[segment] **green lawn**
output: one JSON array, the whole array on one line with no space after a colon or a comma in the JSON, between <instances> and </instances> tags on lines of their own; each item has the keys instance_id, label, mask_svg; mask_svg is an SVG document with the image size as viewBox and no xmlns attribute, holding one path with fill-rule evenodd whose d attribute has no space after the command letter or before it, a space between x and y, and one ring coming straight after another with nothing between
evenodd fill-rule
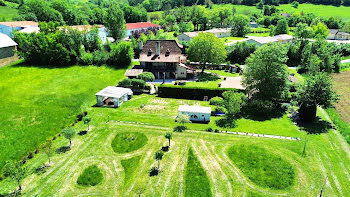
<instances>
[{"instance_id":1,"label":"green lawn","mask_svg":"<svg viewBox=\"0 0 350 197\"><path fill-rule=\"evenodd\" d=\"M270 36L270 34L268 33L251 33L247 34L247 36L251 36L264 37Z\"/></svg>"},{"instance_id":2,"label":"green lawn","mask_svg":"<svg viewBox=\"0 0 350 197\"><path fill-rule=\"evenodd\" d=\"M229 43L233 41L245 39L244 37L226 37L222 38L219 39L223 40L225 43Z\"/></svg>"},{"instance_id":3,"label":"green lawn","mask_svg":"<svg viewBox=\"0 0 350 197\"><path fill-rule=\"evenodd\" d=\"M342 59L340 60L343 60L350 59L350 56L344 56L340 58Z\"/></svg>"},{"instance_id":4,"label":"green lawn","mask_svg":"<svg viewBox=\"0 0 350 197\"><path fill-rule=\"evenodd\" d=\"M205 70L208 72L217 74L223 77L235 77L239 76L239 73L232 73L226 72L222 70Z\"/></svg>"},{"instance_id":5,"label":"green lawn","mask_svg":"<svg viewBox=\"0 0 350 197\"><path fill-rule=\"evenodd\" d=\"M18 66L17 65L0 68L0 74L1 78L0 83L0 109L1 113L0 124L0 151L0 167L2 167L5 161L9 159L19 159L30 151L35 151L36 147L43 142L59 132L64 128L73 123L77 114L90 108L96 102L95 93L109 85L114 85L122 78L125 71L123 68L119 70L105 67L83 66L75 66L64 68L58 68L54 69L34 67Z\"/></svg>"},{"instance_id":6,"label":"green lawn","mask_svg":"<svg viewBox=\"0 0 350 197\"><path fill-rule=\"evenodd\" d=\"M4 7L0 6L0 21L9 21L13 20L14 17L18 14L18 10L13 8L8 7Z\"/></svg>"},{"instance_id":7,"label":"green lawn","mask_svg":"<svg viewBox=\"0 0 350 197\"><path fill-rule=\"evenodd\" d=\"M146 144L147 144L147 137L142 133L134 133L126 132L124 133L120 133L115 136L111 144L113 149L116 153L126 153L131 152L137 150L141 148Z\"/></svg>"},{"instance_id":8,"label":"green lawn","mask_svg":"<svg viewBox=\"0 0 350 197\"><path fill-rule=\"evenodd\" d=\"M138 169L137 167L141 159L141 155L127 159L123 160L121 160L121 164L124 169L124 183L129 183L129 181L133 176L137 170Z\"/></svg>"}]
</instances>

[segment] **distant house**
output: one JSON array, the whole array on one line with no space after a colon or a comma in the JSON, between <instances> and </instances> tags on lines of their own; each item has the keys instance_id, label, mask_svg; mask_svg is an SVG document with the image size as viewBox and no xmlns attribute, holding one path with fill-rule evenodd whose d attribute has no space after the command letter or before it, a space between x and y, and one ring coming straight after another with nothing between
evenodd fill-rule
<instances>
[{"instance_id":1,"label":"distant house","mask_svg":"<svg viewBox=\"0 0 350 197\"><path fill-rule=\"evenodd\" d=\"M90 32L94 27L98 28L98 33L99 37L103 43L106 43L107 39L107 34L108 36L106 28L102 25L77 25L75 26L67 26L70 27L73 29L76 29L80 31L82 31L87 30L85 31Z\"/></svg>"},{"instance_id":2,"label":"distant house","mask_svg":"<svg viewBox=\"0 0 350 197\"><path fill-rule=\"evenodd\" d=\"M254 43L259 46L261 46L268 43L273 42L287 43L291 41L293 38L293 36L286 34L280 34L282 35L272 36L274 37L269 36L265 37L249 36L247 42L250 43Z\"/></svg>"},{"instance_id":3,"label":"distant house","mask_svg":"<svg viewBox=\"0 0 350 197\"><path fill-rule=\"evenodd\" d=\"M161 25L160 27L159 25L148 22L140 22L138 23L127 23L127 37L131 37L133 33L133 32L143 30L145 30L149 28L156 28L160 29Z\"/></svg>"},{"instance_id":4,"label":"distant house","mask_svg":"<svg viewBox=\"0 0 350 197\"><path fill-rule=\"evenodd\" d=\"M176 40L148 40L143 47L140 56L140 67L133 67L137 69L142 69L146 72L152 72L156 79L185 79L194 74L196 70L186 65L187 61L187 57L185 55L183 46L179 44Z\"/></svg>"},{"instance_id":5,"label":"distant house","mask_svg":"<svg viewBox=\"0 0 350 197\"><path fill-rule=\"evenodd\" d=\"M120 107L122 103L127 101L131 99L133 95L133 94L132 90L128 88L124 88L118 87L108 86L99 92L95 94L96 96L97 102L97 106L107 106L116 107L114 108Z\"/></svg>"},{"instance_id":6,"label":"distant house","mask_svg":"<svg viewBox=\"0 0 350 197\"><path fill-rule=\"evenodd\" d=\"M143 73L143 69L127 69L124 75L125 76L131 79L135 78L142 73Z\"/></svg>"},{"instance_id":7,"label":"distant house","mask_svg":"<svg viewBox=\"0 0 350 197\"><path fill-rule=\"evenodd\" d=\"M289 18L291 17L291 14L285 13L280 13L280 17L281 16Z\"/></svg>"},{"instance_id":8,"label":"distant house","mask_svg":"<svg viewBox=\"0 0 350 197\"><path fill-rule=\"evenodd\" d=\"M249 25L251 28L258 28L259 25L255 22L250 22Z\"/></svg>"},{"instance_id":9,"label":"distant house","mask_svg":"<svg viewBox=\"0 0 350 197\"><path fill-rule=\"evenodd\" d=\"M196 36L199 36L197 35L201 32L185 32L181 34L176 38L180 41L185 41L189 42L190 41Z\"/></svg>"},{"instance_id":10,"label":"distant house","mask_svg":"<svg viewBox=\"0 0 350 197\"><path fill-rule=\"evenodd\" d=\"M350 40L350 34L348 33L339 31L339 29L330 29L329 32L329 34L327 38L329 40Z\"/></svg>"},{"instance_id":11,"label":"distant house","mask_svg":"<svg viewBox=\"0 0 350 197\"><path fill-rule=\"evenodd\" d=\"M18 31L29 27L38 27L38 23L33 21L13 21L11 22L0 22L0 33L6 34L8 36L12 38L14 36L12 35L14 31Z\"/></svg>"},{"instance_id":12,"label":"distant house","mask_svg":"<svg viewBox=\"0 0 350 197\"><path fill-rule=\"evenodd\" d=\"M2 33L0 33L0 60L3 59L7 58L11 58L11 57L15 56L15 52L17 44L17 43L13 41L10 37Z\"/></svg>"},{"instance_id":13,"label":"distant house","mask_svg":"<svg viewBox=\"0 0 350 197\"><path fill-rule=\"evenodd\" d=\"M230 37L231 35L231 31L228 29L218 28L214 28L216 29L213 29L205 31L187 32L185 32L179 35L177 38L180 41L187 41L187 42L191 41L194 37L198 36L199 33L211 33L215 35L215 36L219 38Z\"/></svg>"},{"instance_id":14,"label":"distant house","mask_svg":"<svg viewBox=\"0 0 350 197\"><path fill-rule=\"evenodd\" d=\"M190 121L195 122L202 122L206 123L210 122L211 111L211 107L194 106L182 105L178 107L178 115L180 114L184 114L188 116Z\"/></svg>"}]
</instances>

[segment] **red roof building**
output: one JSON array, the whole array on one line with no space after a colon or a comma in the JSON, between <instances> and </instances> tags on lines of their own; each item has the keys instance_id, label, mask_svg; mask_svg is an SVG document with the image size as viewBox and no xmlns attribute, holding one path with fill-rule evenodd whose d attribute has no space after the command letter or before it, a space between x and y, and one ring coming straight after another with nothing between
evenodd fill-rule
<instances>
[{"instance_id":1,"label":"red roof building","mask_svg":"<svg viewBox=\"0 0 350 197\"><path fill-rule=\"evenodd\" d=\"M127 23L127 30L132 30L143 29L151 27L160 27L159 25L147 22L141 22L139 23Z\"/></svg>"}]
</instances>

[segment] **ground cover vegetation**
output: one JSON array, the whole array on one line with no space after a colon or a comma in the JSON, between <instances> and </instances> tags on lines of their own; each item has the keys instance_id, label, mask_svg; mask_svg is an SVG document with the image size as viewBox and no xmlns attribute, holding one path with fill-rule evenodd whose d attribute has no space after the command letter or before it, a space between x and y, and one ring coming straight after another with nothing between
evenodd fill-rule
<instances>
[{"instance_id":1,"label":"ground cover vegetation","mask_svg":"<svg viewBox=\"0 0 350 197\"><path fill-rule=\"evenodd\" d=\"M173 120L177 113L176 109L179 104L199 104L205 106L210 102L187 100L165 99L147 95L140 95L125 103L119 109L101 108L88 108L88 114L92 118L90 131L85 136L77 136L73 138L72 149L66 153L52 156L52 165L43 172L34 174L29 170L29 175L22 182L23 187L22 195L50 195L57 193L64 195L75 195L80 193L100 195L138 195L141 191L143 195L186 195L188 191L199 192L194 190L193 184L188 184L187 180L200 179L204 177L186 176L189 171L194 172L194 169L200 169L201 174L206 173L206 185L203 181L198 183L202 190L210 191L213 195L233 195L254 194L262 196L270 196L283 194L293 196L308 195L312 196L317 195L324 184L324 177L328 176L324 191L324 195L345 195L349 193L347 185L346 164L350 161L341 137L333 130L324 133L308 135L306 156L302 155L304 141L295 141L213 133L195 130L208 127L208 125L186 123L189 129L181 133L172 133L171 150L164 154L161 161L161 170L157 176L149 177L149 169L157 164L154 155L161 147L168 144L168 139L163 136L168 132L172 132L170 125L177 125ZM288 166L277 173L264 173L264 177L271 181L286 176L285 183L291 180L290 174L294 174L295 179L289 187L282 189L273 189L269 187L259 185L240 168L238 163L244 159L230 159L229 149L242 145L247 146L253 146L262 151L258 158L267 159L264 155L269 154L268 158L274 158L274 166ZM143 133L148 139L144 147L133 152L116 154L111 146L114 137L119 133L126 133L125 129L133 133ZM287 119L274 119L285 123L282 129L280 123L265 121L253 121L237 126L241 128L257 124L255 131L274 131L275 134L288 135L288 129L293 128L292 134L303 136L305 132ZM92 163L98 166L103 175L103 181L93 187L77 187L77 181L79 177ZM25 164L28 169L34 169L44 164L47 160L46 154L40 152ZM9 193L19 186L10 179L0 181L1 193ZM61 135L52 144L56 148L66 145L68 141ZM75 130L87 129L82 121L74 125ZM318 115L322 120L327 121L327 117L321 109ZM129 166L135 172L126 174L126 169L122 166ZM136 157L140 157L138 162L134 161L127 161L128 165L124 161ZM127 123L130 122L149 123L145 124ZM272 162L258 162L263 165ZM142 103L146 104L143 108L139 107Z\"/></svg>"},{"instance_id":2,"label":"ground cover vegetation","mask_svg":"<svg viewBox=\"0 0 350 197\"><path fill-rule=\"evenodd\" d=\"M112 146L113 150L117 153L126 153L134 151L141 148L142 147L147 143L147 137L142 133L120 133L116 135L112 142Z\"/></svg>"},{"instance_id":3,"label":"ground cover vegetation","mask_svg":"<svg viewBox=\"0 0 350 197\"><path fill-rule=\"evenodd\" d=\"M77 180L77 182L79 185L88 186L94 186L102 182L103 178L103 175L98 167L99 166L93 165L85 169L82 174L81 174Z\"/></svg>"},{"instance_id":4,"label":"ground cover vegetation","mask_svg":"<svg viewBox=\"0 0 350 197\"><path fill-rule=\"evenodd\" d=\"M28 155L33 155L37 147L48 139L50 139L76 120L76 115L83 112L89 106L94 105L95 98L91 92L97 92L106 86L116 84L118 79L120 79L125 71L124 69L114 69L107 67L76 66L60 68L50 68L30 66L23 64L8 66L0 69L0 74L2 78L0 83L2 99L0 103L0 108L2 112L0 135L2 139L7 139L0 141L0 167L4 165L6 160L14 159L19 161L21 158L26 161ZM65 146L69 144L67 140Z\"/></svg>"}]
</instances>

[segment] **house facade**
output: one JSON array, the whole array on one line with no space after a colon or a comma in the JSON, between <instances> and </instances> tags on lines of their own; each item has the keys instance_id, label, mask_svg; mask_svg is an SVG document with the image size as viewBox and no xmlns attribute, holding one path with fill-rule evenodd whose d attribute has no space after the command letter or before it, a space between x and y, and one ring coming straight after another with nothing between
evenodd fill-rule
<instances>
[{"instance_id":1,"label":"house facade","mask_svg":"<svg viewBox=\"0 0 350 197\"><path fill-rule=\"evenodd\" d=\"M2 33L12 38L13 38L13 32L16 31L22 30L29 27L38 27L38 23L33 21L13 21L11 22L0 22L0 33Z\"/></svg>"},{"instance_id":2,"label":"house facade","mask_svg":"<svg viewBox=\"0 0 350 197\"><path fill-rule=\"evenodd\" d=\"M176 40L149 40L142 46L142 50L140 54L140 65L138 69L143 69L144 72L152 72L156 79L185 79L187 78L196 71L190 67L186 65L187 59L185 55L183 46L179 44Z\"/></svg>"},{"instance_id":3,"label":"house facade","mask_svg":"<svg viewBox=\"0 0 350 197\"><path fill-rule=\"evenodd\" d=\"M96 95L97 103L96 105L99 106L108 106L116 108L120 107L122 103L123 103L131 99L133 95L133 94L132 90L128 88L116 87L112 86L108 86L99 92L94 95Z\"/></svg>"},{"instance_id":4,"label":"house facade","mask_svg":"<svg viewBox=\"0 0 350 197\"><path fill-rule=\"evenodd\" d=\"M231 32L230 29L218 28L214 28L216 29L213 29L205 31L187 32L185 32L179 35L177 38L180 41L185 41L189 42L190 41L196 36L198 36L199 33L211 33L215 35L218 38L230 37L231 36Z\"/></svg>"}]
</instances>

